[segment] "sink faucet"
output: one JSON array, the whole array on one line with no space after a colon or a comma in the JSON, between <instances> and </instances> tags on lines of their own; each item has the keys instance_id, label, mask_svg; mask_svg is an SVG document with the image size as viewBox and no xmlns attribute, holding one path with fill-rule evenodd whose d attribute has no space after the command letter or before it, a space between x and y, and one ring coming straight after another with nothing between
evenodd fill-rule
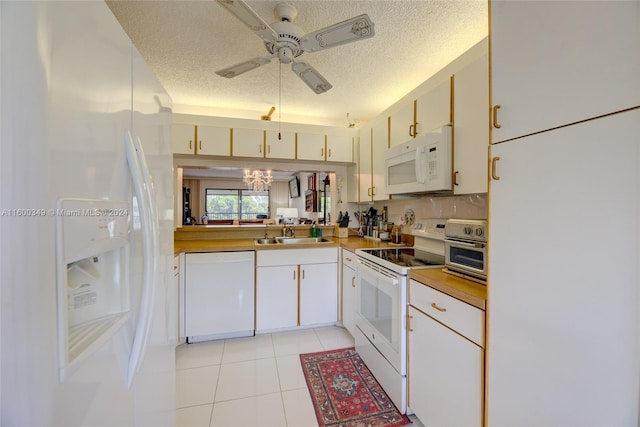
<instances>
[{"instance_id":1,"label":"sink faucet","mask_svg":"<svg viewBox=\"0 0 640 427\"><path fill-rule=\"evenodd\" d=\"M291 238L295 237L295 229L293 225L289 225L291 226L284 226L283 229L283 237L287 237L287 235L288 233Z\"/></svg>"}]
</instances>

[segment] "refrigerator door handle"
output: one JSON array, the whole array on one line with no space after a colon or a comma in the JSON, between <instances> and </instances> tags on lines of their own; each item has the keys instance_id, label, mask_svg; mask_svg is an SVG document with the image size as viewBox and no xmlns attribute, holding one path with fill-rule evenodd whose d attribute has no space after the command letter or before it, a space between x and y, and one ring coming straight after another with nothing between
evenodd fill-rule
<instances>
[{"instance_id":1,"label":"refrigerator door handle","mask_svg":"<svg viewBox=\"0 0 640 427\"><path fill-rule=\"evenodd\" d=\"M138 317L133 344L129 360L127 379L128 388L132 385L134 376L141 366L146 350L150 335L155 295L155 287L157 276L157 261L159 257L159 247L158 243L159 227L152 181L141 144L138 138L133 138L131 134L127 132L125 146L127 161L132 178L134 192L139 204L143 254L143 270L142 287Z\"/></svg>"}]
</instances>

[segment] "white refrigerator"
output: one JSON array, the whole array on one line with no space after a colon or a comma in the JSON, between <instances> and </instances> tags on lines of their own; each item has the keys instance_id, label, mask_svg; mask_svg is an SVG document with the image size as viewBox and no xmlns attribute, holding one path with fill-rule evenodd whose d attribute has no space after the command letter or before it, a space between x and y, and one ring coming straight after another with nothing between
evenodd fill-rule
<instances>
[{"instance_id":1,"label":"white refrigerator","mask_svg":"<svg viewBox=\"0 0 640 427\"><path fill-rule=\"evenodd\" d=\"M1 267L1 377L1 425L102 426L175 425L175 363L177 290L172 288L173 228L173 190L171 140L171 101L104 2L22 2L4 1L0 3L1 60L0 231Z\"/></svg>"}]
</instances>

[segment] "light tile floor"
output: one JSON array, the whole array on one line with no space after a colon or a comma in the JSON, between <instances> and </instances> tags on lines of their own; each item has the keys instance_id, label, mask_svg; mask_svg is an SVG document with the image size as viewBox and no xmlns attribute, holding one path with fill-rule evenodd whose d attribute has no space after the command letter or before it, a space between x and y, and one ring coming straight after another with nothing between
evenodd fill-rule
<instances>
[{"instance_id":1,"label":"light tile floor","mask_svg":"<svg viewBox=\"0 0 640 427\"><path fill-rule=\"evenodd\" d=\"M301 427L317 426L317 421L300 363L299 354L316 352L355 346L353 338L345 329L337 326L260 335L249 337L180 345L176 348L177 427L206 426L219 427L242 426L252 427L256 426ZM423 426L415 417L410 416L414 427Z\"/></svg>"},{"instance_id":2,"label":"light tile floor","mask_svg":"<svg viewBox=\"0 0 640 427\"><path fill-rule=\"evenodd\" d=\"M353 338L345 329L338 327L324 327L250 337L181 345L176 348L177 426L275 426L300 427L317 426L316 418L299 359L299 354L323 351L354 346Z\"/></svg>"}]
</instances>

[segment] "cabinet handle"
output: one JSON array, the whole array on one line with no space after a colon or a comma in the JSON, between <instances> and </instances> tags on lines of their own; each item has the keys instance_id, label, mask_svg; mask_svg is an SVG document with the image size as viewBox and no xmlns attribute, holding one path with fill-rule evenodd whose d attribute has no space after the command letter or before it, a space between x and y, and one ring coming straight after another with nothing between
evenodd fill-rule
<instances>
[{"instance_id":1,"label":"cabinet handle","mask_svg":"<svg viewBox=\"0 0 640 427\"><path fill-rule=\"evenodd\" d=\"M493 108L493 126L496 128L501 128L501 126L498 122L498 109L502 108L501 107L500 105L495 105Z\"/></svg>"},{"instance_id":2,"label":"cabinet handle","mask_svg":"<svg viewBox=\"0 0 640 427\"><path fill-rule=\"evenodd\" d=\"M372 195L372 189L370 186L367 190L367 194L370 198Z\"/></svg>"},{"instance_id":3,"label":"cabinet handle","mask_svg":"<svg viewBox=\"0 0 640 427\"><path fill-rule=\"evenodd\" d=\"M408 332L413 332L413 329L411 327L411 319L413 319L413 316L409 315L407 315L407 328Z\"/></svg>"},{"instance_id":4,"label":"cabinet handle","mask_svg":"<svg viewBox=\"0 0 640 427\"><path fill-rule=\"evenodd\" d=\"M296 270L293 270L293 280L296 280Z\"/></svg>"},{"instance_id":5,"label":"cabinet handle","mask_svg":"<svg viewBox=\"0 0 640 427\"><path fill-rule=\"evenodd\" d=\"M352 259L347 257L346 259L345 257L345 260L351 262L352 260Z\"/></svg>"},{"instance_id":6,"label":"cabinet handle","mask_svg":"<svg viewBox=\"0 0 640 427\"><path fill-rule=\"evenodd\" d=\"M198 150L202 150L202 142L200 139L199 144Z\"/></svg>"},{"instance_id":7,"label":"cabinet handle","mask_svg":"<svg viewBox=\"0 0 640 427\"><path fill-rule=\"evenodd\" d=\"M267 153L270 154L270 144L268 144L267 147Z\"/></svg>"},{"instance_id":8,"label":"cabinet handle","mask_svg":"<svg viewBox=\"0 0 640 427\"><path fill-rule=\"evenodd\" d=\"M453 182L455 186L458 186L459 184L457 180L459 172L460 171L455 171L453 177Z\"/></svg>"},{"instance_id":9,"label":"cabinet handle","mask_svg":"<svg viewBox=\"0 0 640 427\"><path fill-rule=\"evenodd\" d=\"M189 148L190 150L193 149L193 142L191 139L189 142Z\"/></svg>"},{"instance_id":10,"label":"cabinet handle","mask_svg":"<svg viewBox=\"0 0 640 427\"><path fill-rule=\"evenodd\" d=\"M500 178L497 174L496 169L497 169L496 164L499 159L500 161L500 157L498 156L497 156L493 158L491 162L491 176L493 180L500 180Z\"/></svg>"},{"instance_id":11,"label":"cabinet handle","mask_svg":"<svg viewBox=\"0 0 640 427\"><path fill-rule=\"evenodd\" d=\"M321 157L324 158L324 148L321 148Z\"/></svg>"},{"instance_id":12,"label":"cabinet handle","mask_svg":"<svg viewBox=\"0 0 640 427\"><path fill-rule=\"evenodd\" d=\"M376 192L375 194L375 186L373 186L372 189L371 196L375 196Z\"/></svg>"},{"instance_id":13,"label":"cabinet handle","mask_svg":"<svg viewBox=\"0 0 640 427\"><path fill-rule=\"evenodd\" d=\"M259 153L262 153L262 144L260 144L259 147Z\"/></svg>"},{"instance_id":14,"label":"cabinet handle","mask_svg":"<svg viewBox=\"0 0 640 427\"><path fill-rule=\"evenodd\" d=\"M414 127L413 137L418 137L416 136L420 133L418 132L419 126L419 122L415 122Z\"/></svg>"},{"instance_id":15,"label":"cabinet handle","mask_svg":"<svg viewBox=\"0 0 640 427\"><path fill-rule=\"evenodd\" d=\"M352 287L355 288L355 277L352 277L351 284Z\"/></svg>"},{"instance_id":16,"label":"cabinet handle","mask_svg":"<svg viewBox=\"0 0 640 427\"><path fill-rule=\"evenodd\" d=\"M302 278L304 281L305 277L305 270L302 270Z\"/></svg>"},{"instance_id":17,"label":"cabinet handle","mask_svg":"<svg viewBox=\"0 0 640 427\"><path fill-rule=\"evenodd\" d=\"M328 150L328 157L331 157L332 153L330 147Z\"/></svg>"},{"instance_id":18,"label":"cabinet handle","mask_svg":"<svg viewBox=\"0 0 640 427\"><path fill-rule=\"evenodd\" d=\"M413 137L415 136L414 131L414 124L411 124L409 127L409 136Z\"/></svg>"},{"instance_id":19,"label":"cabinet handle","mask_svg":"<svg viewBox=\"0 0 640 427\"><path fill-rule=\"evenodd\" d=\"M431 304L431 308L432 307L437 310L441 312L446 312L446 308L439 307L435 302Z\"/></svg>"}]
</instances>

